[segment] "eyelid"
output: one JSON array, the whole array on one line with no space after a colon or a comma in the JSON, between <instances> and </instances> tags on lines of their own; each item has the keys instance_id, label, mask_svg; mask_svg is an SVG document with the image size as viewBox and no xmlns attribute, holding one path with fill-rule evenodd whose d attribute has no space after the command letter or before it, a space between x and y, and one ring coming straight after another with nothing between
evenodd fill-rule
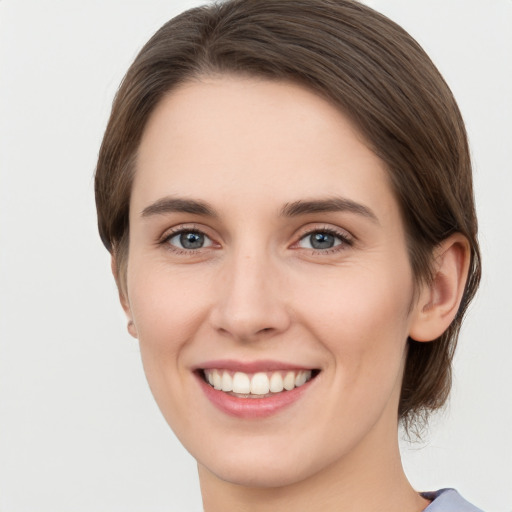
<instances>
[{"instance_id":1,"label":"eyelid","mask_svg":"<svg viewBox=\"0 0 512 512\"><path fill-rule=\"evenodd\" d=\"M167 245L169 250L186 253L191 253L203 250L208 250L220 246L220 245L210 233L209 235L209 230L192 222L191 224L180 224L165 230L163 234L157 239L157 245ZM170 244L169 241L173 238L184 233L197 233L202 235L211 242L208 246L196 249L190 249L182 248Z\"/></svg>"},{"instance_id":2,"label":"eyelid","mask_svg":"<svg viewBox=\"0 0 512 512\"><path fill-rule=\"evenodd\" d=\"M315 233L325 233L330 234L340 239L341 243L330 248L326 249L312 249L306 248L304 249L318 253L327 254L333 252L340 251L354 245L356 238L351 233L344 229L336 226L323 224L319 224L315 225L309 225L301 229L298 234L296 240L292 245L292 248L300 249L299 244L303 239Z\"/></svg>"},{"instance_id":3,"label":"eyelid","mask_svg":"<svg viewBox=\"0 0 512 512\"><path fill-rule=\"evenodd\" d=\"M188 224L180 224L167 229L164 232L157 240L157 245L166 245L169 250L179 252L188 253L220 247L222 245L216 241L216 237L209 233L211 230L195 223ZM338 226L323 224L309 224L300 229L297 234L293 243L289 248L300 249L299 244L303 239L315 233L328 233L340 239L341 243L330 248L326 249L306 249L319 253L325 254L346 249L354 244L356 240L355 236L345 229ZM169 240L178 235L186 232L192 232L202 234L211 242L208 246L195 249L188 249L182 248L169 244Z\"/></svg>"},{"instance_id":4,"label":"eyelid","mask_svg":"<svg viewBox=\"0 0 512 512\"><path fill-rule=\"evenodd\" d=\"M213 246L213 242L209 236L203 233L197 232L198 231L183 230L183 231L172 234L166 240L171 246L176 247L180 250L192 251L209 248ZM200 235L203 239L205 243L202 246L195 249L183 247L180 247L176 244L170 242L175 239L180 238L184 234L189 234Z\"/></svg>"}]
</instances>

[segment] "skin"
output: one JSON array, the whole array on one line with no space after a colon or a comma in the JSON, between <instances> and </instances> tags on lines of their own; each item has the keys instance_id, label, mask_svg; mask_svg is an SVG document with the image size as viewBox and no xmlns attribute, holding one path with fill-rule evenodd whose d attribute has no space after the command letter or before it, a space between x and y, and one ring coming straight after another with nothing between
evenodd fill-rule
<instances>
[{"instance_id":1,"label":"skin","mask_svg":"<svg viewBox=\"0 0 512 512\"><path fill-rule=\"evenodd\" d=\"M452 237L437 252L438 272L433 284L416 295L405 243L403 223L382 162L369 149L350 121L325 100L295 84L219 75L190 82L169 93L152 114L140 145L130 207L130 242L125 295L121 295L131 334L138 338L147 379L161 411L178 437L198 462L205 510L270 510L421 511L429 504L412 489L402 470L397 440L397 411L408 334L419 340L433 339L449 325L457 308L467 269L467 245L461 237ZM201 362L220 359L243 361L274 360L321 371L298 401L275 414L258 420L233 417L221 412L205 397L194 371ZM298 201L324 200L336 197L364 206L366 213L347 209L283 215L283 208ZM204 202L215 215L203 212L159 211L153 206L171 197ZM182 229L204 232L206 244L195 250L183 248L175 231ZM310 233L336 232L334 248L312 250Z\"/></svg>"}]
</instances>

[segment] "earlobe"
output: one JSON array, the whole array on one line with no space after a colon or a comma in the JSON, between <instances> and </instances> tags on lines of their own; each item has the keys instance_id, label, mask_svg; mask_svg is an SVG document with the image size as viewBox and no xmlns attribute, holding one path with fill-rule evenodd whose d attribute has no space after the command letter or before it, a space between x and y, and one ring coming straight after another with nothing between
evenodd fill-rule
<instances>
[{"instance_id":1,"label":"earlobe","mask_svg":"<svg viewBox=\"0 0 512 512\"><path fill-rule=\"evenodd\" d=\"M134 323L130 304L126 292L124 292L120 282L119 281L119 274L116 261L114 256L112 254L111 261L111 269L118 289L119 299L122 307L124 311L127 318L127 329L130 335L134 337L134 338L138 338L138 335L136 327Z\"/></svg>"},{"instance_id":2,"label":"earlobe","mask_svg":"<svg viewBox=\"0 0 512 512\"><path fill-rule=\"evenodd\" d=\"M456 233L445 239L434 251L434 273L432 282L423 286L414 310L409 336L416 341L431 341L442 335L450 325L456 316L464 291L470 263L470 250L468 241L461 233Z\"/></svg>"}]
</instances>

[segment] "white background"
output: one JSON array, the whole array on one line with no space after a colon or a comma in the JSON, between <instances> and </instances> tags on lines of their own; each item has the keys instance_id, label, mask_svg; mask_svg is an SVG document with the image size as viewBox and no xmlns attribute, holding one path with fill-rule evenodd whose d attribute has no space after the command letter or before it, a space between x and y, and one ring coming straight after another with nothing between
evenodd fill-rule
<instances>
[{"instance_id":1,"label":"white background","mask_svg":"<svg viewBox=\"0 0 512 512\"><path fill-rule=\"evenodd\" d=\"M128 336L109 269L109 258L96 233L92 173L115 90L130 62L150 35L174 14L201 2L188 0L0 0L0 512L145 512L202 510L194 462L169 430L153 402L143 376L136 342ZM512 512L512 138L512 0L367 0L369 4L392 18L412 33L431 55L455 93L466 121L474 158L476 190L485 272L482 287L463 330L455 366L455 385L449 409L434 421L425 442L404 446L404 464L414 486L421 490L452 486L488 512Z\"/></svg>"}]
</instances>

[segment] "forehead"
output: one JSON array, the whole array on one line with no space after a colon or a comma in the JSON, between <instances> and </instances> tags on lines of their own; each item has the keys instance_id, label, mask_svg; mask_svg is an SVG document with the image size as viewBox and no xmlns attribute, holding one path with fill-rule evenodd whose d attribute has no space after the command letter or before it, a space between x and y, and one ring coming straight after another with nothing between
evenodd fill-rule
<instances>
[{"instance_id":1,"label":"forehead","mask_svg":"<svg viewBox=\"0 0 512 512\"><path fill-rule=\"evenodd\" d=\"M205 78L184 84L167 95L156 108L145 129L138 153L132 201L138 212L148 203L166 195L198 196L219 204L242 205L290 202L308 196L342 195L359 202L394 202L383 163L367 146L364 139L348 118L323 98L298 85L291 83L227 76Z\"/></svg>"}]
</instances>

